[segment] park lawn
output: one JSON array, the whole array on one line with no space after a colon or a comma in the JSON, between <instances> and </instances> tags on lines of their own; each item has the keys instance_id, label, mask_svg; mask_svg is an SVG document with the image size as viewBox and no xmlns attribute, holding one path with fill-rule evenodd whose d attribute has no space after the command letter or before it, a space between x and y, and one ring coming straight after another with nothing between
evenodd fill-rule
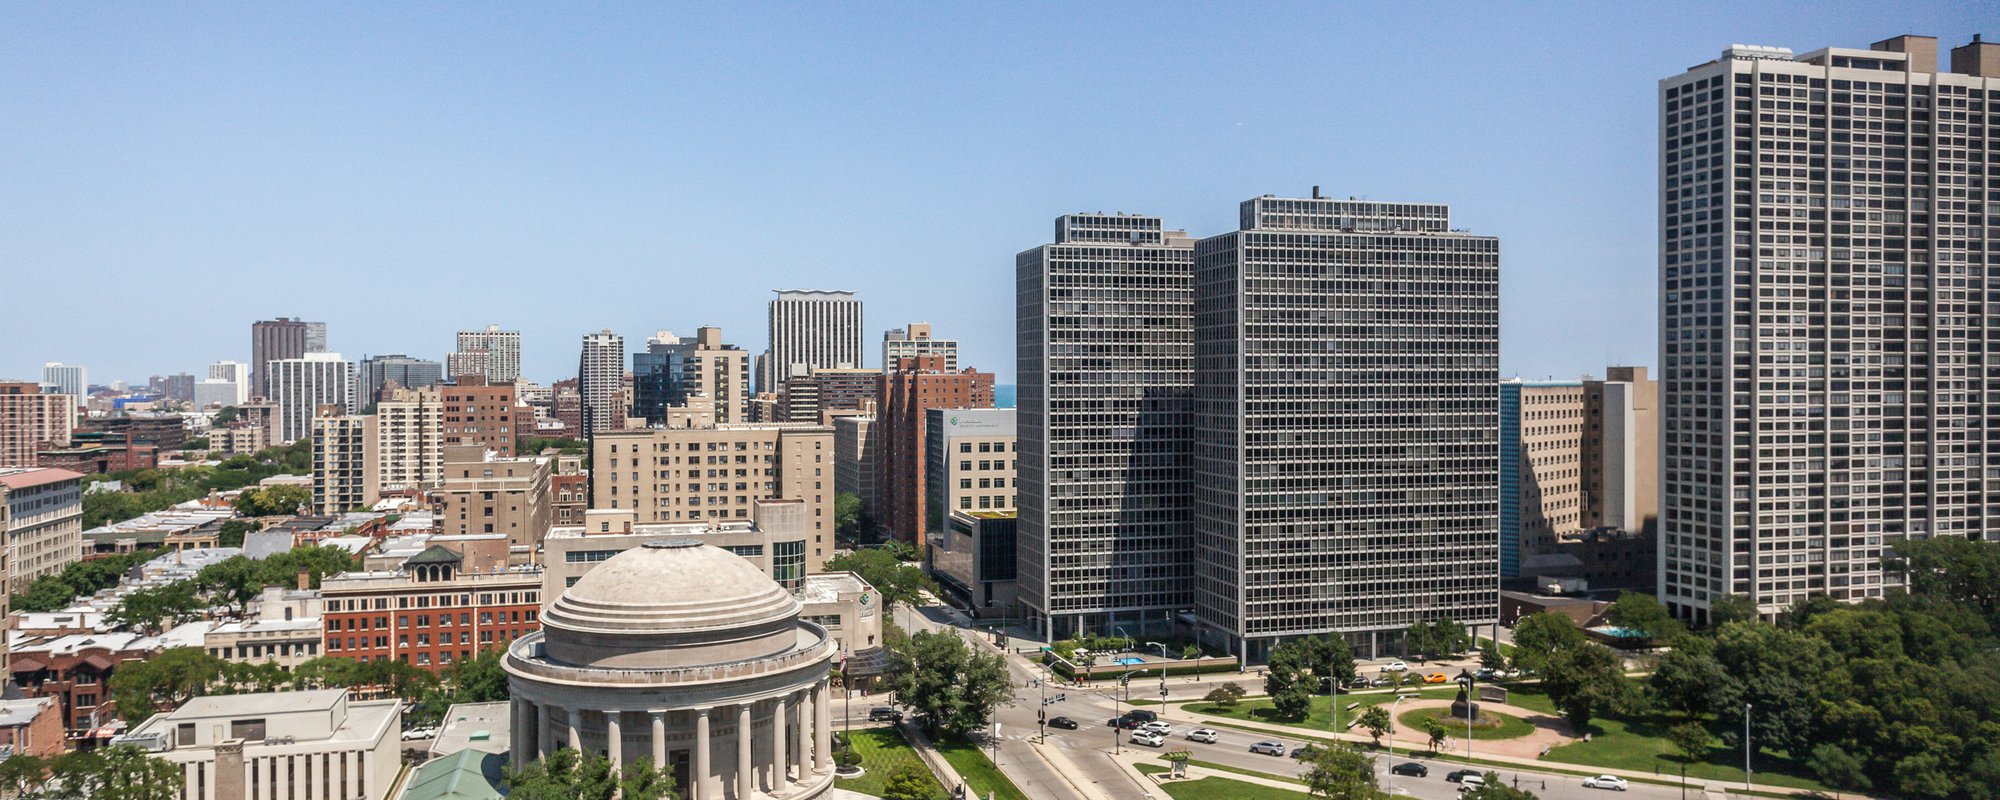
<instances>
[{"instance_id":1,"label":"park lawn","mask_svg":"<svg viewBox=\"0 0 2000 800\"><path fill-rule=\"evenodd\" d=\"M994 797L1006 800L1028 800L1025 794L993 764L987 755L988 751L962 739L953 739L939 745L939 751L966 782L972 796L984 798L991 792Z\"/></svg>"},{"instance_id":2,"label":"park lawn","mask_svg":"<svg viewBox=\"0 0 2000 800\"><path fill-rule=\"evenodd\" d=\"M1187 763L1192 766L1199 767L1215 771L1228 772L1277 780L1303 785L1303 781L1296 777L1269 773L1247 768L1233 766L1193 759L1189 759ZM1162 754L1161 760L1172 760ZM1297 761L1291 762L1296 765Z\"/></svg>"},{"instance_id":3,"label":"park lawn","mask_svg":"<svg viewBox=\"0 0 2000 800\"><path fill-rule=\"evenodd\" d=\"M1160 790L1175 800L1308 800L1308 794L1249 782L1217 777L1209 777L1194 780L1172 781L1158 785ZM1168 772L1168 767L1141 763L1134 766L1143 773L1152 774Z\"/></svg>"},{"instance_id":4,"label":"park lawn","mask_svg":"<svg viewBox=\"0 0 2000 800\"><path fill-rule=\"evenodd\" d=\"M1518 717L1495 711L1486 711L1481 715L1499 720L1500 725L1491 727L1473 727L1471 736L1476 740L1492 740L1516 738L1534 733L1535 727ZM1450 719L1448 708L1417 709L1402 713L1397 720L1398 727L1406 730L1423 731L1422 719L1427 716L1434 716L1443 720L1453 736L1461 736L1466 732L1463 721Z\"/></svg>"},{"instance_id":5,"label":"park lawn","mask_svg":"<svg viewBox=\"0 0 2000 800\"><path fill-rule=\"evenodd\" d=\"M1591 741L1556 746L1543 759L1549 761L1575 765L1658 772L1662 778L1679 777L1678 753L1667 739L1667 732L1679 719L1668 713L1652 712L1634 718L1615 714L1593 720ZM1756 755L1754 784L1830 792L1831 789L1808 777L1805 767L1781 754L1762 750ZM1741 753L1716 748L1705 762L1688 765L1688 778L1734 783L1742 782ZM1560 717L1546 694L1534 685L1510 689L1510 704Z\"/></svg>"},{"instance_id":6,"label":"park lawn","mask_svg":"<svg viewBox=\"0 0 2000 800\"><path fill-rule=\"evenodd\" d=\"M851 731L849 743L860 756L865 774L855 779L836 779L836 785L841 788L874 796L881 795L890 776L904 764L914 765L933 789L931 796L944 799L948 794L917 755L914 750L895 728L872 728Z\"/></svg>"},{"instance_id":7,"label":"park lawn","mask_svg":"<svg viewBox=\"0 0 2000 800\"><path fill-rule=\"evenodd\" d=\"M1306 729L1324 734L1330 732L1332 724L1331 707L1326 696L1315 696L1307 718L1301 721L1278 718L1268 697L1245 698L1232 709L1220 709L1207 702L1191 703L1184 707L1191 711L1240 720L1277 724ZM1368 692L1341 695L1341 722L1346 725L1371 706L1394 702L1396 695L1390 692ZM1457 696L1457 686L1426 689L1408 697L1424 699L1451 699ZM1344 708L1349 703L1360 703L1351 713Z\"/></svg>"}]
</instances>

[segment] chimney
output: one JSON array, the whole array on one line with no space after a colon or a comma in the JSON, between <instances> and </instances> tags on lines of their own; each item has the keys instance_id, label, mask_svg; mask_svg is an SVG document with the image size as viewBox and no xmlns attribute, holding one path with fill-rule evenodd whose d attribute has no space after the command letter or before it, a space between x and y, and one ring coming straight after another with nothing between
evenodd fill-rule
<instances>
[{"instance_id":1,"label":"chimney","mask_svg":"<svg viewBox=\"0 0 2000 800\"><path fill-rule=\"evenodd\" d=\"M310 576L309 572L305 570L300 570L297 575L297 589L302 591L310 589Z\"/></svg>"},{"instance_id":2,"label":"chimney","mask_svg":"<svg viewBox=\"0 0 2000 800\"><path fill-rule=\"evenodd\" d=\"M2000 43L1984 43L1980 35L1975 34L1971 43L1952 49L1950 53L1951 72L1966 75L1982 77L2000 77Z\"/></svg>"},{"instance_id":3,"label":"chimney","mask_svg":"<svg viewBox=\"0 0 2000 800\"><path fill-rule=\"evenodd\" d=\"M244 742L240 739L233 739L215 744L215 783L214 800L245 800L246 778L244 755Z\"/></svg>"},{"instance_id":4,"label":"chimney","mask_svg":"<svg viewBox=\"0 0 2000 800\"><path fill-rule=\"evenodd\" d=\"M1935 74L1939 63L1936 37L1904 35L1871 44L1870 49L1879 52L1895 52L1907 54L1908 58L1906 69L1911 73Z\"/></svg>"}]
</instances>

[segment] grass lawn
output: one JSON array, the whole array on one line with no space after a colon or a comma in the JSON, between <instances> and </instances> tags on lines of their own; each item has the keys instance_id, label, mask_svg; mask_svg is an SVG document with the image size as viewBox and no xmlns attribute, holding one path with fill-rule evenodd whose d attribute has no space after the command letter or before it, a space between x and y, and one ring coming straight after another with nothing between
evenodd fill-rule
<instances>
[{"instance_id":1,"label":"grass lawn","mask_svg":"<svg viewBox=\"0 0 2000 800\"><path fill-rule=\"evenodd\" d=\"M1175 800L1307 800L1308 794L1248 782L1216 777L1210 777L1188 781L1176 781L1160 784L1160 790ZM1134 765L1141 772L1149 775L1167 772L1168 767L1144 763Z\"/></svg>"},{"instance_id":2,"label":"grass lawn","mask_svg":"<svg viewBox=\"0 0 2000 800\"><path fill-rule=\"evenodd\" d=\"M1472 737L1476 740L1491 740L1515 738L1528 735L1534 731L1534 727L1525 721L1514 716L1492 711L1483 711L1481 717L1497 720L1498 724L1484 727L1475 726L1472 730ZM1423 731L1423 718L1435 717L1443 721L1454 737L1464 736L1466 728L1463 720L1451 718L1449 708L1418 709L1402 713L1397 720L1400 730Z\"/></svg>"},{"instance_id":3,"label":"grass lawn","mask_svg":"<svg viewBox=\"0 0 2000 800\"><path fill-rule=\"evenodd\" d=\"M1277 716L1270 700L1264 697L1243 699L1232 709L1219 709L1206 702L1191 703L1185 707L1192 711L1241 720L1278 724L1308 729L1324 734L1330 732L1332 722L1331 707L1326 696L1315 696L1307 717L1303 721L1284 719ZM1371 706L1394 702L1396 695L1387 691L1341 695L1341 720L1343 724L1350 723L1361 713ZM1407 696L1424 699L1451 699L1457 696L1457 686L1429 689ZM1346 710L1347 703L1361 703L1351 712Z\"/></svg>"},{"instance_id":4,"label":"grass lawn","mask_svg":"<svg viewBox=\"0 0 2000 800\"><path fill-rule=\"evenodd\" d=\"M982 798L987 797L990 790L996 798L1006 800L1029 800L1013 782L1000 772L988 757L988 751L963 740L951 740L939 745L939 751L968 784L971 795Z\"/></svg>"},{"instance_id":5,"label":"grass lawn","mask_svg":"<svg viewBox=\"0 0 2000 800\"><path fill-rule=\"evenodd\" d=\"M1662 778L1678 778L1680 767L1675 749L1665 736L1678 718L1670 714L1653 713L1634 718L1617 717L1593 719L1591 741L1556 746L1543 760L1568 764L1658 772ZM1832 791L1809 777L1804 765L1772 751L1759 751L1752 765L1757 769L1753 784L1821 791ZM1742 783L1741 751L1728 751L1717 748L1705 762L1688 765L1688 778ZM1510 688L1510 704L1556 716L1554 706L1537 686Z\"/></svg>"},{"instance_id":6,"label":"grass lawn","mask_svg":"<svg viewBox=\"0 0 2000 800\"><path fill-rule=\"evenodd\" d=\"M895 728L872 728L852 731L850 744L861 757L865 774L856 779L836 779L836 785L841 788L876 796L881 795L888 779L902 764L914 765L933 789L931 793L935 798L945 798L948 794L923 764L913 749Z\"/></svg>"},{"instance_id":7,"label":"grass lawn","mask_svg":"<svg viewBox=\"0 0 2000 800\"><path fill-rule=\"evenodd\" d=\"M1256 770L1193 759L1189 759L1187 763L1192 766L1223 772L1229 772L1294 783L1303 785L1303 781L1296 777L1268 773ZM1297 761L1289 762L1296 767ZM1164 754L1161 759L1166 760Z\"/></svg>"}]
</instances>

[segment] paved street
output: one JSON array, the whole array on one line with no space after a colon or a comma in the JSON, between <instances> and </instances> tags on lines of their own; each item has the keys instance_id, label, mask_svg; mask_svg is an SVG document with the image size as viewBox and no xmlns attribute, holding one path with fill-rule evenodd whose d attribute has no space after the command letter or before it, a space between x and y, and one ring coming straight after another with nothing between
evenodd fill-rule
<instances>
[{"instance_id":1,"label":"paved street","mask_svg":"<svg viewBox=\"0 0 2000 800\"><path fill-rule=\"evenodd\" d=\"M1107 727L1107 720L1132 707L1113 700L1116 682L1085 687L1027 686L1029 678L1046 676L1044 669L1025 657L1009 653L1008 664L1015 678L1016 702L998 712L1002 735L1000 767L1031 797L1066 799L1163 797L1151 786L1140 783L1109 757L1114 752L1153 751L1127 742L1125 732L1114 746L1114 729ZM1305 742L1302 738L1217 727L1218 743L1204 744L1184 739L1193 726L1169 713L1162 716L1175 730L1160 751L1189 750L1195 760L1254 770L1280 777L1296 777L1303 771L1293 759L1250 753L1249 744L1267 739L1283 741L1289 749ZM1582 788L1579 777L1500 768L1503 779L1516 780L1545 800L1675 800L1682 796L1680 788L1634 783L1625 794ZM1393 776L1396 794L1427 800L1450 800L1457 797L1457 785L1443 778L1460 765L1401 755L1378 759L1381 786L1391 786L1390 764L1414 761L1428 765L1429 777ZM1046 742L1039 741L1036 711L1045 693L1049 698L1063 693L1067 700L1049 705L1049 715L1073 718L1082 726L1075 731L1048 729ZM947 609L931 606L914 621L921 630L949 629L959 618ZM1228 677L1197 685L1175 678L1167 683L1173 700L1195 697ZM1135 680L1129 688L1132 697L1157 700L1159 681ZM967 635L985 651L995 652L988 636ZM1257 681L1239 677L1234 682L1253 687ZM1690 788L1687 797L1702 798L1699 788Z\"/></svg>"}]
</instances>

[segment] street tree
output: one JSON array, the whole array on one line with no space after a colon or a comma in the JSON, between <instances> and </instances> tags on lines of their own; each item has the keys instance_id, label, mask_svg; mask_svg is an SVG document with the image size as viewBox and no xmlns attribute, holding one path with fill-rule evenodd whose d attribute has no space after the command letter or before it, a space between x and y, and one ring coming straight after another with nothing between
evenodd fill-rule
<instances>
[{"instance_id":1,"label":"street tree","mask_svg":"<svg viewBox=\"0 0 2000 800\"><path fill-rule=\"evenodd\" d=\"M170 648L151 658L121 662L109 679L109 688L121 717L134 726L148 718L160 707L177 707L191 698L207 694L224 677L225 661L197 647Z\"/></svg>"},{"instance_id":2,"label":"street tree","mask_svg":"<svg viewBox=\"0 0 2000 800\"><path fill-rule=\"evenodd\" d=\"M1426 659L1433 659L1462 652L1470 647L1472 638L1465 628L1447 616L1431 620L1414 622L1406 631L1406 644L1411 653Z\"/></svg>"},{"instance_id":3,"label":"street tree","mask_svg":"<svg viewBox=\"0 0 2000 800\"><path fill-rule=\"evenodd\" d=\"M1560 650L1572 648L1587 641L1587 637L1568 617L1551 612L1539 612L1522 618L1515 625L1513 662L1516 668L1535 674L1545 673L1549 658Z\"/></svg>"},{"instance_id":4,"label":"street tree","mask_svg":"<svg viewBox=\"0 0 2000 800\"><path fill-rule=\"evenodd\" d=\"M1625 700L1626 684L1617 655L1601 644L1585 640L1562 646L1547 657L1541 675L1541 685L1555 707L1579 734L1584 732L1593 719L1621 705Z\"/></svg>"},{"instance_id":5,"label":"street tree","mask_svg":"<svg viewBox=\"0 0 2000 800\"><path fill-rule=\"evenodd\" d=\"M1837 794L1843 791L1866 791L1872 786L1862 760L1852 755L1839 745L1831 743L1824 743L1813 748L1807 759L1807 767L1820 782L1835 789Z\"/></svg>"},{"instance_id":6,"label":"street tree","mask_svg":"<svg viewBox=\"0 0 2000 800\"><path fill-rule=\"evenodd\" d=\"M1440 751L1444 743L1451 733L1451 727L1434 715L1426 714L1421 716L1422 728L1428 739L1428 746L1434 752Z\"/></svg>"},{"instance_id":7,"label":"street tree","mask_svg":"<svg viewBox=\"0 0 2000 800\"><path fill-rule=\"evenodd\" d=\"M894 770L885 782L881 800L933 800L932 789L935 785L935 780L915 764L905 763Z\"/></svg>"},{"instance_id":8,"label":"street tree","mask_svg":"<svg viewBox=\"0 0 2000 800\"><path fill-rule=\"evenodd\" d=\"M1714 640L1709 638L1683 637L1666 653L1659 658L1652 673L1647 680L1648 689L1661 706L1677 711L1689 718L1704 716L1713 710L1716 694L1726 680L1722 665L1714 657Z\"/></svg>"},{"instance_id":9,"label":"street tree","mask_svg":"<svg viewBox=\"0 0 2000 800\"><path fill-rule=\"evenodd\" d=\"M1496 772L1487 772L1483 777L1483 783L1477 788L1465 791L1460 794L1460 800L1537 800L1536 796L1529 791L1513 787L1504 782Z\"/></svg>"},{"instance_id":10,"label":"street tree","mask_svg":"<svg viewBox=\"0 0 2000 800\"><path fill-rule=\"evenodd\" d=\"M1288 643L1272 648L1267 661L1265 677L1265 691L1272 703L1274 712L1282 719L1303 720L1309 715L1314 694L1313 677L1305 661L1306 655L1298 648Z\"/></svg>"},{"instance_id":11,"label":"street tree","mask_svg":"<svg viewBox=\"0 0 2000 800\"><path fill-rule=\"evenodd\" d=\"M1392 721L1388 710L1380 705L1375 705L1368 708L1358 719L1357 724L1369 732L1374 741L1375 746L1380 747L1382 737L1389 732L1392 725Z\"/></svg>"},{"instance_id":12,"label":"street tree","mask_svg":"<svg viewBox=\"0 0 2000 800\"><path fill-rule=\"evenodd\" d=\"M1215 708L1225 710L1233 709L1239 704L1245 694L1244 690L1238 685L1233 683L1224 683L1210 690L1203 698Z\"/></svg>"},{"instance_id":13,"label":"street tree","mask_svg":"<svg viewBox=\"0 0 2000 800\"><path fill-rule=\"evenodd\" d=\"M1686 626L1672 616L1670 611L1652 595L1638 592L1623 592L1607 612L1607 618L1612 625L1641 632L1655 644L1671 644L1687 634Z\"/></svg>"},{"instance_id":14,"label":"street tree","mask_svg":"<svg viewBox=\"0 0 2000 800\"><path fill-rule=\"evenodd\" d=\"M884 685L896 694L897 701L922 719L930 735L964 736L980 728L1000 705L1011 703L1014 685L1002 655L980 653L953 631L921 631L889 644L889 665Z\"/></svg>"},{"instance_id":15,"label":"street tree","mask_svg":"<svg viewBox=\"0 0 2000 800\"><path fill-rule=\"evenodd\" d=\"M1307 763L1307 771L1301 776L1308 788L1308 797L1332 800L1371 800L1378 796L1374 758L1349 744L1336 742L1326 747L1317 749Z\"/></svg>"}]
</instances>

